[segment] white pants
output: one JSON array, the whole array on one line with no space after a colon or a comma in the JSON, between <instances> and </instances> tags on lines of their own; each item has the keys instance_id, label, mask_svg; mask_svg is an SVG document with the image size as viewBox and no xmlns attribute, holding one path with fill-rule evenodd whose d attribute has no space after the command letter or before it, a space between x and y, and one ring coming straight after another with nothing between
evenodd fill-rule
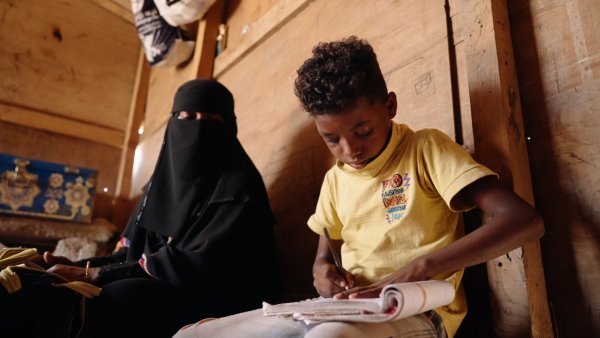
<instances>
[{"instance_id":1,"label":"white pants","mask_svg":"<svg viewBox=\"0 0 600 338\"><path fill-rule=\"evenodd\" d=\"M172 338L293 338L297 337L314 338L408 338L440 338L446 336L439 316L435 314L432 322L426 315L418 315L395 321L375 324L366 323L327 322L312 326L308 326L301 322L288 317L264 316L261 308L255 310L221 318L200 322L183 327Z\"/></svg>"}]
</instances>

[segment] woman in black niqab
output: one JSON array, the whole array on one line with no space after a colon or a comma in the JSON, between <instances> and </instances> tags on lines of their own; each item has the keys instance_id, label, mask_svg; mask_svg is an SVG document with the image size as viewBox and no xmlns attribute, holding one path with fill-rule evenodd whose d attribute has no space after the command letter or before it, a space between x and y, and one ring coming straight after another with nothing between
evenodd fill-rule
<instances>
[{"instance_id":1,"label":"woman in black niqab","mask_svg":"<svg viewBox=\"0 0 600 338\"><path fill-rule=\"evenodd\" d=\"M103 287L102 295L90 301L87 331L96 337L111 336L170 337L183 325L208 317L222 316L261 307L262 301L278 302L279 289L273 230L274 220L262 178L236 137L237 131L232 94L219 82L212 80L192 80L182 85L176 92L161 151L153 174L125 230L123 240L124 248L120 255L92 260L92 267L101 266L99 275L95 282ZM118 322L125 324L125 329L114 330L108 323ZM180 119L183 114L200 119Z\"/></svg>"}]
</instances>

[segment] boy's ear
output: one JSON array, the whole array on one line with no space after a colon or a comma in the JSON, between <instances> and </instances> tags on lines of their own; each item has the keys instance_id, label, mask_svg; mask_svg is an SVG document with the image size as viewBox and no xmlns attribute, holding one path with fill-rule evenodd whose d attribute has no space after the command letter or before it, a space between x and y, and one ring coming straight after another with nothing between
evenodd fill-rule
<instances>
[{"instance_id":1,"label":"boy's ear","mask_svg":"<svg viewBox=\"0 0 600 338\"><path fill-rule=\"evenodd\" d=\"M396 116L397 110L397 100L396 95L393 91L388 93L388 96L386 102L386 107L388 110L388 115L390 119L392 119Z\"/></svg>"}]
</instances>

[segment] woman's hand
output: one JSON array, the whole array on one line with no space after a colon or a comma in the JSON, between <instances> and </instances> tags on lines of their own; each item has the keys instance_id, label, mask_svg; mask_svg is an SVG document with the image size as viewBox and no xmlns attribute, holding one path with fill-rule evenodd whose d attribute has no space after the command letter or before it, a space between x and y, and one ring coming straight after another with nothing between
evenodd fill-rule
<instances>
[{"instance_id":1,"label":"woman's hand","mask_svg":"<svg viewBox=\"0 0 600 338\"><path fill-rule=\"evenodd\" d=\"M51 267L56 264L69 265L74 265L74 264L71 260L66 257L62 256L56 256L51 253L51 252L47 251L43 253L43 258L48 267Z\"/></svg>"},{"instance_id":2,"label":"woman's hand","mask_svg":"<svg viewBox=\"0 0 600 338\"><path fill-rule=\"evenodd\" d=\"M27 266L33 268L45 270L49 267L47 263L45 261L43 257L43 255L38 254L30 260L24 263Z\"/></svg>"},{"instance_id":3,"label":"woman's hand","mask_svg":"<svg viewBox=\"0 0 600 338\"><path fill-rule=\"evenodd\" d=\"M72 261L67 258L63 256L54 256L51 252L47 251L42 255L38 255L31 260L25 263L27 266L46 270L56 264L71 265L75 265Z\"/></svg>"},{"instance_id":4,"label":"woman's hand","mask_svg":"<svg viewBox=\"0 0 600 338\"><path fill-rule=\"evenodd\" d=\"M80 281L84 282L93 283L99 275L100 269L99 267L88 267L90 268L76 266L72 265L56 264L46 270L48 272L57 274L70 281Z\"/></svg>"}]
</instances>

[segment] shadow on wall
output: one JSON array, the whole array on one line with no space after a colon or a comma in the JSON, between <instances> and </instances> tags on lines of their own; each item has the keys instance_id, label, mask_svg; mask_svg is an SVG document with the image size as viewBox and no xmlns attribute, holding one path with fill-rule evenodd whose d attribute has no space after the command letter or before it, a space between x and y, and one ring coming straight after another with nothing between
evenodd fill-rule
<instances>
[{"instance_id":1,"label":"shadow on wall","mask_svg":"<svg viewBox=\"0 0 600 338\"><path fill-rule=\"evenodd\" d=\"M277 243L277 250L281 274L284 301L296 301L318 296L313 286L312 267L319 237L307 227L307 220L314 212L323 178L325 173L332 165L331 156L327 148L318 134L311 119L307 119L307 123L303 126L298 128L298 132L282 147L273 151L267 166L262 172L272 207L278 222L275 232ZM293 114L308 114L302 111Z\"/></svg>"}]
</instances>

